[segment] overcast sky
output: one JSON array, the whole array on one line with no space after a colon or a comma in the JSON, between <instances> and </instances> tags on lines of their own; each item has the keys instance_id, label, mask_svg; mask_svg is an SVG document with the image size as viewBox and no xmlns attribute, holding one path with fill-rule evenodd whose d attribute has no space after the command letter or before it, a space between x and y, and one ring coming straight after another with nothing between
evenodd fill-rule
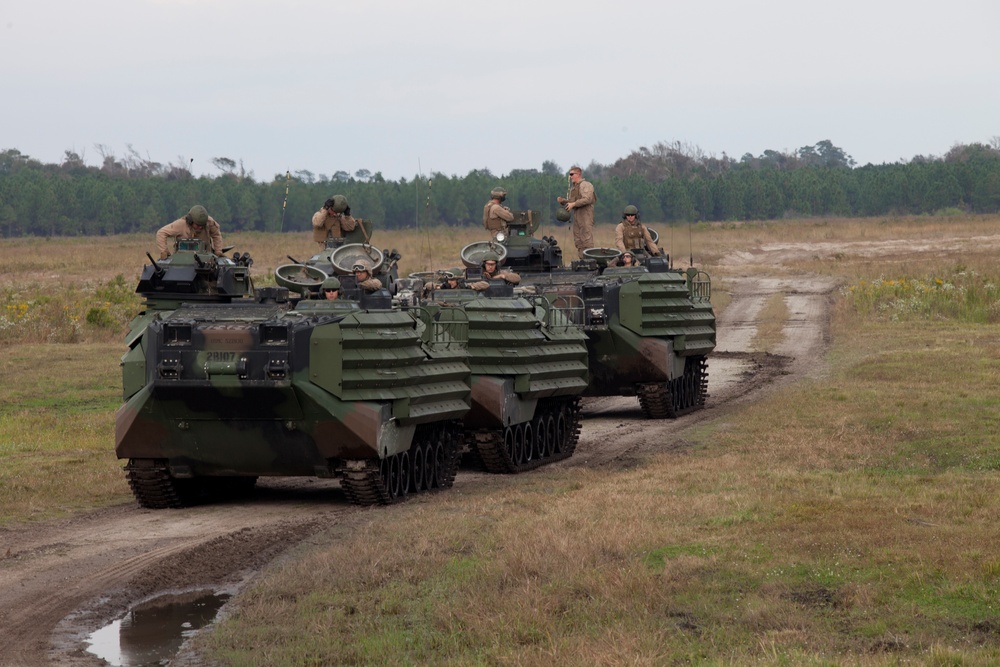
<instances>
[{"instance_id":1,"label":"overcast sky","mask_svg":"<svg viewBox=\"0 0 1000 667\"><path fill-rule=\"evenodd\" d=\"M942 155L956 143L988 142L1000 134L1000 0L699 0L458 1L360 0L1 0L0 11L0 149L13 148L44 162L61 162L66 149L80 153L88 164L99 164L98 143L121 157L130 145L144 157L163 163L190 161L195 174L215 174L214 156L238 160L260 180L299 169L327 175L366 169L392 179L436 172L459 176L484 167L498 175L553 160L565 170L574 163L610 163L642 146L679 141L716 156L793 150L828 138L862 164L908 160L916 155Z\"/></svg>"}]
</instances>

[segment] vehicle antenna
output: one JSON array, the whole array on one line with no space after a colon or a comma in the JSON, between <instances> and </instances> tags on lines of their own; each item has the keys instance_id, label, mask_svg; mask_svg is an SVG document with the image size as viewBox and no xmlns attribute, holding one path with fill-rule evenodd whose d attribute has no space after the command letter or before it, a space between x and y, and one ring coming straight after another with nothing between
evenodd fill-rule
<instances>
[{"instance_id":1,"label":"vehicle antenna","mask_svg":"<svg viewBox=\"0 0 1000 667\"><path fill-rule=\"evenodd\" d=\"M692 229L692 225L689 219L689 266L693 267L693 262Z\"/></svg>"},{"instance_id":2,"label":"vehicle antenna","mask_svg":"<svg viewBox=\"0 0 1000 667\"><path fill-rule=\"evenodd\" d=\"M286 170L286 186L282 208L282 213L279 231L283 233L283 226L284 222L288 196L289 192L290 178L290 171Z\"/></svg>"},{"instance_id":3,"label":"vehicle antenna","mask_svg":"<svg viewBox=\"0 0 1000 667\"><path fill-rule=\"evenodd\" d=\"M423 178L422 165L418 156L418 173L415 179L415 223L419 231L419 216L420 204L419 185ZM433 244L429 236L429 232L425 232L422 236L422 240L427 259L428 266L433 265ZM429 212L430 203L430 196L433 184L433 179L428 179L426 183L427 188L424 206L425 210Z\"/></svg>"},{"instance_id":4,"label":"vehicle antenna","mask_svg":"<svg viewBox=\"0 0 1000 667\"><path fill-rule=\"evenodd\" d=\"M669 253L669 261L670 267L668 268L673 268L674 255L673 250L673 224L668 222L669 230L670 228Z\"/></svg>"},{"instance_id":5,"label":"vehicle antenna","mask_svg":"<svg viewBox=\"0 0 1000 667\"><path fill-rule=\"evenodd\" d=\"M417 176L414 180L415 194L415 229L419 230L419 183L422 178L420 160L418 156L418 171Z\"/></svg>"}]
</instances>

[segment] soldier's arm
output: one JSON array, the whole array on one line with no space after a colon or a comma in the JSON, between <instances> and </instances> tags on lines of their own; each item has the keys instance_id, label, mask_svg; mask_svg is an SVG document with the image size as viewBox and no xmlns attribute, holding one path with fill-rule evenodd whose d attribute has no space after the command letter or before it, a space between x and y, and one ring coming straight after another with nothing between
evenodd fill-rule
<instances>
[{"instance_id":1,"label":"soldier's arm","mask_svg":"<svg viewBox=\"0 0 1000 667\"><path fill-rule=\"evenodd\" d=\"M166 258L167 252L168 226L164 226L159 229L156 234L156 244L159 251L161 259Z\"/></svg>"},{"instance_id":2,"label":"soldier's arm","mask_svg":"<svg viewBox=\"0 0 1000 667\"><path fill-rule=\"evenodd\" d=\"M519 284L521 279L518 273L506 271L497 277L501 277L507 282L514 285Z\"/></svg>"},{"instance_id":3,"label":"soldier's arm","mask_svg":"<svg viewBox=\"0 0 1000 667\"><path fill-rule=\"evenodd\" d=\"M341 228L343 232L351 231L355 229L357 225L357 220L352 217L353 216L345 215L341 219Z\"/></svg>"},{"instance_id":4,"label":"soldier's arm","mask_svg":"<svg viewBox=\"0 0 1000 667\"><path fill-rule=\"evenodd\" d=\"M209 220L208 227L212 243L212 248L214 253L219 256L222 256L223 241L221 233L221 228L217 221L210 217Z\"/></svg>"},{"instance_id":5,"label":"soldier's arm","mask_svg":"<svg viewBox=\"0 0 1000 667\"><path fill-rule=\"evenodd\" d=\"M314 214L312 218L312 226L316 229L321 229L325 228L328 217L328 211L325 209L321 209Z\"/></svg>"},{"instance_id":6,"label":"soldier's arm","mask_svg":"<svg viewBox=\"0 0 1000 667\"><path fill-rule=\"evenodd\" d=\"M513 213L508 209L500 205L496 205L494 208L494 213L501 219L507 222L513 221L514 217Z\"/></svg>"},{"instance_id":7,"label":"soldier's arm","mask_svg":"<svg viewBox=\"0 0 1000 667\"><path fill-rule=\"evenodd\" d=\"M624 223L619 223L616 228L616 247L619 251L624 252L626 251L624 240Z\"/></svg>"},{"instance_id":8,"label":"soldier's arm","mask_svg":"<svg viewBox=\"0 0 1000 667\"><path fill-rule=\"evenodd\" d=\"M176 229L178 223L184 223L183 219L179 219L160 228L156 234L156 243L159 250L161 258L165 258L168 254L167 248L168 238L178 236L183 232Z\"/></svg>"},{"instance_id":9,"label":"soldier's arm","mask_svg":"<svg viewBox=\"0 0 1000 667\"><path fill-rule=\"evenodd\" d=\"M660 250L656 244L653 240L648 228L644 224L643 228L645 240L647 247L652 255L656 256L660 254Z\"/></svg>"}]
</instances>

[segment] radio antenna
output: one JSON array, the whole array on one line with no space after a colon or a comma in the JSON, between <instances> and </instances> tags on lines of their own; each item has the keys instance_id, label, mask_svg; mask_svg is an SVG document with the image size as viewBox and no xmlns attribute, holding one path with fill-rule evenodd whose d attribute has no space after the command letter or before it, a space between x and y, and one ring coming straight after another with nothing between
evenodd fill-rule
<instances>
[{"instance_id":1,"label":"radio antenna","mask_svg":"<svg viewBox=\"0 0 1000 667\"><path fill-rule=\"evenodd\" d=\"M288 196L289 192L290 178L290 171L286 170L286 186L282 208L281 220L279 230L279 232L283 232L283 226L284 222Z\"/></svg>"},{"instance_id":2,"label":"radio antenna","mask_svg":"<svg viewBox=\"0 0 1000 667\"><path fill-rule=\"evenodd\" d=\"M689 266L693 268L693 251L692 230L692 225L689 219Z\"/></svg>"}]
</instances>

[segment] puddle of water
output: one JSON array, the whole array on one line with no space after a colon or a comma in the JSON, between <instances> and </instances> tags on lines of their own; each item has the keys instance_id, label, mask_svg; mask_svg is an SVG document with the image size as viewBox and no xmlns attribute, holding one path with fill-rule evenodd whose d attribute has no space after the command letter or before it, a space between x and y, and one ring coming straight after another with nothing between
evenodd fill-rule
<instances>
[{"instance_id":1,"label":"puddle of water","mask_svg":"<svg viewBox=\"0 0 1000 667\"><path fill-rule=\"evenodd\" d=\"M167 664L175 655L185 641L214 619L218 611L231 596L202 590L179 594L164 595L144 602L131 609L125 616L94 632L87 639L88 651L115 667L150 667Z\"/></svg>"}]
</instances>

